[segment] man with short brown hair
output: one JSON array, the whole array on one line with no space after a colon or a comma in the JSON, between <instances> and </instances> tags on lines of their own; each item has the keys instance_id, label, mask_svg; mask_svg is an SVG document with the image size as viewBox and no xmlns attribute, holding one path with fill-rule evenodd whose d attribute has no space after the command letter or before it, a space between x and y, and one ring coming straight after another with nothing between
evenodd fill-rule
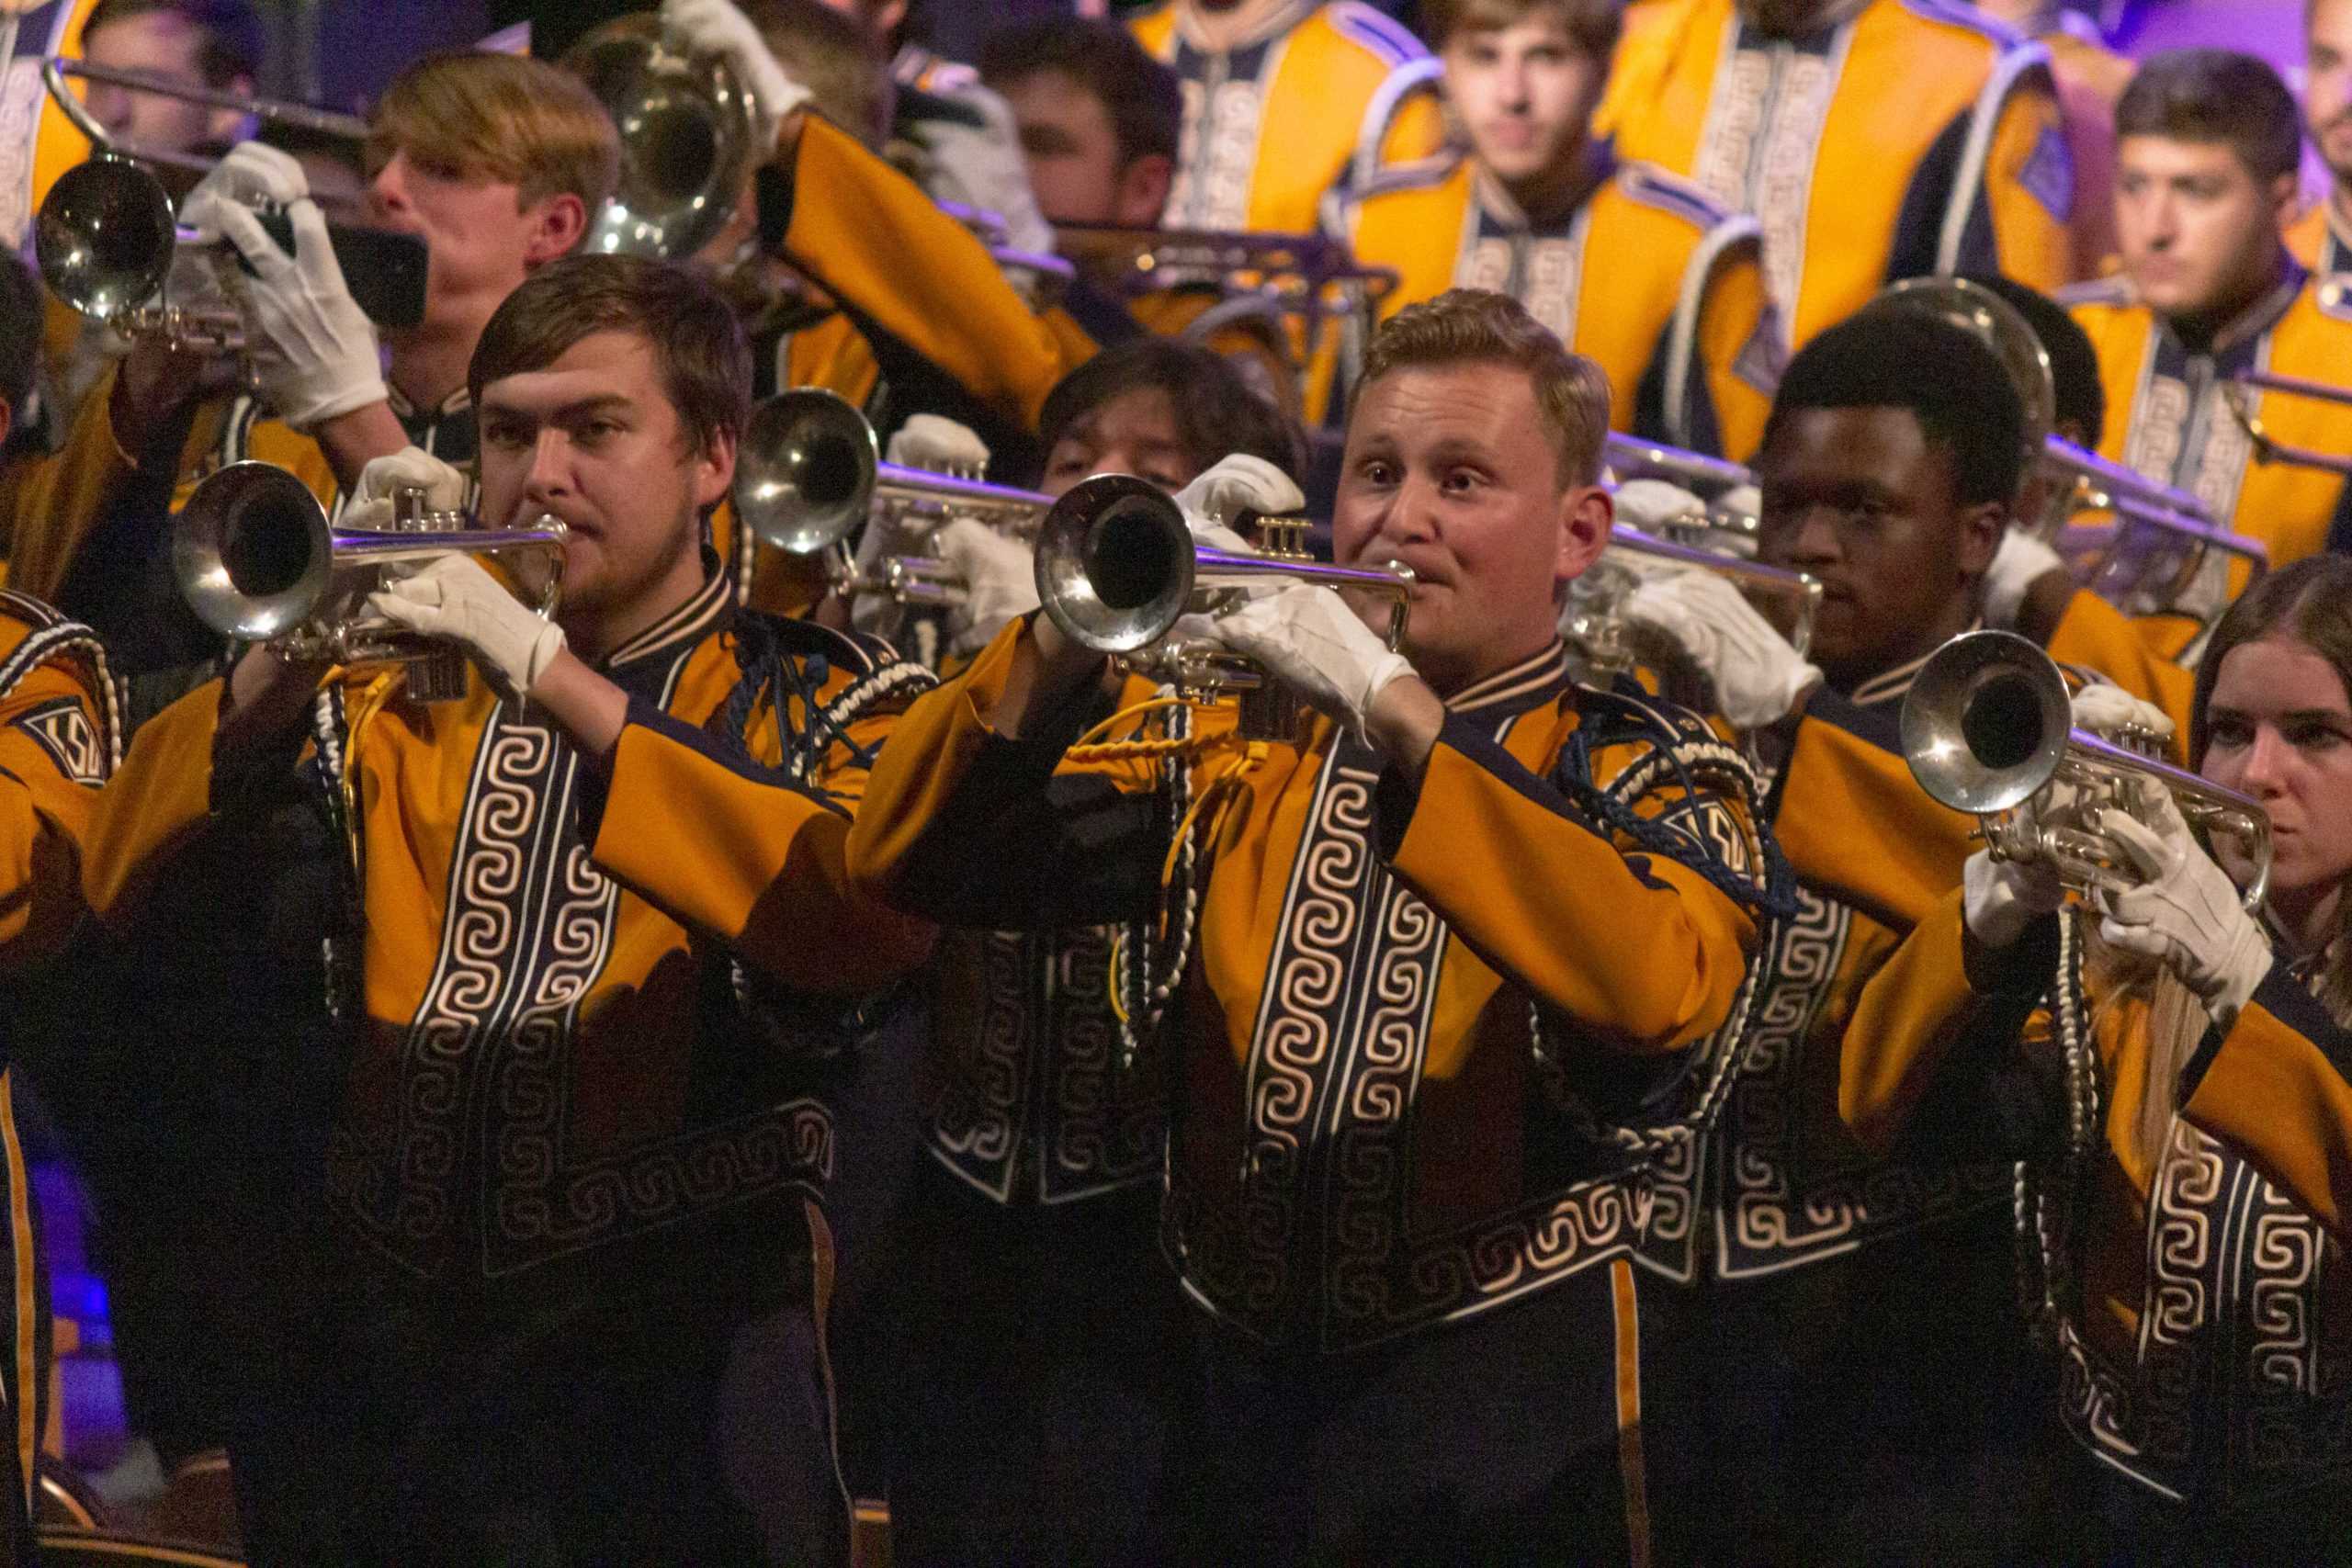
<instances>
[{"instance_id":1,"label":"man with short brown hair","mask_svg":"<svg viewBox=\"0 0 2352 1568\"><path fill-rule=\"evenodd\" d=\"M1183 1561L1295 1561L1356 1555L1482 1562L1544 1540L1604 1562L1645 1550L1633 1382L1632 1133L1596 1138L1592 1118L1656 1122L1664 1086L1737 1010L1758 919L1775 904L1737 763L1680 710L1572 686L1555 627L1566 587L1606 543L1611 503L1597 482L1607 385L1506 296L1457 290L1402 312L1377 337L1350 427L1334 527L1341 564L1404 563L1416 572L1402 652L1394 652L1328 587L1282 588L1212 624L1212 635L1321 710L1295 738L1245 746L1210 709L1174 775L1204 803L1173 863L1157 765L1067 750L1110 708L1104 663L1044 614L1010 626L959 678L910 709L870 780L850 844L854 874L891 901L956 924L1133 922L1118 984L1136 1028L1158 1032L1175 1089L1163 1231L1197 1316L1205 1391L1177 1527ZM1163 863L1181 871L1161 904Z\"/></svg>"}]
</instances>

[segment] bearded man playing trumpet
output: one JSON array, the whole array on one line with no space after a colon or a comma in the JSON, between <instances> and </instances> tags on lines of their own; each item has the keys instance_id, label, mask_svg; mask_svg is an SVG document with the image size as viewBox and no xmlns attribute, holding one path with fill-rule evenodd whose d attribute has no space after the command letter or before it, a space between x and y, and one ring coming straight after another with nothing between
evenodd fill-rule
<instances>
[{"instance_id":1,"label":"bearded man playing trumpet","mask_svg":"<svg viewBox=\"0 0 2352 1568\"><path fill-rule=\"evenodd\" d=\"M1737 1012L1770 878L1737 761L1679 709L1569 686L1555 626L1566 584L1605 544L1611 507L1596 481L1608 403L1603 379L1503 296L1459 290L1400 314L1378 337L1351 427L1334 532L1340 563L1404 562L1415 572L1401 651L1392 651L1331 589L1307 581L1265 593L1203 630L1320 710L1293 735L1251 742L1204 713L1174 770L1199 809L1175 822L1159 788L1164 747L1073 748L1114 705L1106 660L1061 626L1071 604L1012 624L959 678L912 708L872 777L851 842L856 877L900 906L967 924L1136 922L1148 981L1128 997L1129 1021L1159 1031L1176 1090L1163 1233L1196 1314L1205 1387L1186 1504L1184 1560L1292 1560L1370 1547L1480 1557L1537 1540L1590 1559L1632 1555L1643 1533L1630 1247L1637 1223L1626 1175L1694 1046ZM1178 882L1157 921L1171 851Z\"/></svg>"},{"instance_id":2,"label":"bearded man playing trumpet","mask_svg":"<svg viewBox=\"0 0 2352 1568\"><path fill-rule=\"evenodd\" d=\"M483 516L508 530L550 517L564 529L562 607L542 619L470 558L451 555L372 595L376 616L469 659L477 672L456 701L427 705L381 664L322 671L262 646L148 724L96 829L84 882L109 923L189 896L186 876L291 793L333 825L325 845L260 845L249 878L325 877L323 982L297 1006L311 1046L340 1066L285 1138L311 1159L283 1159L277 1315L244 1326L270 1347L230 1438L249 1547L257 1560L833 1562L846 1545L823 1337L833 1257L821 1196L834 1159L829 1094L862 1028L857 1000L922 963L932 932L851 888L842 858L850 810L897 699L928 678L866 641L738 610L732 583L705 543L705 515L727 491L749 396L749 348L724 301L683 266L595 255L556 263L515 291L485 327L468 383L481 414Z\"/></svg>"},{"instance_id":3,"label":"bearded man playing trumpet","mask_svg":"<svg viewBox=\"0 0 2352 1568\"><path fill-rule=\"evenodd\" d=\"M1934 1145L2048 1161L2029 1219L2036 1314L2059 1350L2058 1406L2084 1461L2061 1484L2059 1513L2075 1533L2041 1554L2068 1561L2321 1562L2339 1555L2347 1531L2343 1250L2352 1129L2352 973L2347 973L2345 889L2352 870L2352 563L2323 555L2271 574L2232 606L2199 671L2187 753L2210 789L2158 788L2137 811L2085 808L2081 780L2043 784L2033 805L2091 837L2114 872L2098 891L2062 873L2041 840L1971 855L1964 877L1866 989L1846 1043L1840 1108L1860 1137L1883 1149L1934 1130ZM2120 721L2160 735L2168 721L2107 687L2076 696L2072 722L2098 733ZM2233 820L2209 839L2187 824L2219 807ZM2259 908L2245 908L2260 866L2267 835L2268 894ZM2087 900L2065 909L2070 882Z\"/></svg>"}]
</instances>

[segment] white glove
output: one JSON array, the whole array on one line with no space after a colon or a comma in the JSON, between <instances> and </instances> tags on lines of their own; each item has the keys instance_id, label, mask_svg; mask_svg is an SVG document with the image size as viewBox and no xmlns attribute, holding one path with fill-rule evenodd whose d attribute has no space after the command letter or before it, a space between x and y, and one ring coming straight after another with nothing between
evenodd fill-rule
<instances>
[{"instance_id":1,"label":"white glove","mask_svg":"<svg viewBox=\"0 0 2352 1568\"><path fill-rule=\"evenodd\" d=\"M192 206L224 200L251 209L265 204L273 208L285 208L309 196L306 172L297 158L279 149L250 141L237 143L191 189L179 207L179 222L191 227L207 227L189 212Z\"/></svg>"},{"instance_id":2,"label":"white glove","mask_svg":"<svg viewBox=\"0 0 2352 1568\"><path fill-rule=\"evenodd\" d=\"M457 511L465 507L470 487L464 472L412 445L397 453L369 460L362 469L356 485L336 523L345 530L390 530L395 521L395 500L401 491L413 489L424 491L423 506L433 511Z\"/></svg>"},{"instance_id":3,"label":"white glove","mask_svg":"<svg viewBox=\"0 0 2352 1568\"><path fill-rule=\"evenodd\" d=\"M1988 626L2012 628L2031 585L2051 571L2064 570L2064 562L2052 547L2015 525L2007 527L1984 579L1984 617Z\"/></svg>"},{"instance_id":4,"label":"white glove","mask_svg":"<svg viewBox=\"0 0 2352 1568\"><path fill-rule=\"evenodd\" d=\"M991 457L989 449L973 429L952 420L924 412L912 415L890 438L886 454L888 463L937 472L968 475L984 474Z\"/></svg>"},{"instance_id":5,"label":"white glove","mask_svg":"<svg viewBox=\"0 0 2352 1568\"><path fill-rule=\"evenodd\" d=\"M1007 241L1013 249L1046 255L1055 249L1056 234L1037 207L1014 117L1004 98L976 82L958 84L936 94L978 113L986 123L982 129L943 118L923 118L911 125L911 137L930 155L926 193L935 200L952 201L996 214L1003 221Z\"/></svg>"},{"instance_id":6,"label":"white glove","mask_svg":"<svg viewBox=\"0 0 2352 1568\"><path fill-rule=\"evenodd\" d=\"M1244 510L1276 517L1295 515L1306 504L1303 493L1292 479L1266 459L1242 454L1231 454L1219 460L1176 492L1173 498L1183 513L1196 541L1233 553L1252 553L1252 547L1231 525ZM1260 596L1269 590L1252 590L1252 596Z\"/></svg>"},{"instance_id":7,"label":"white glove","mask_svg":"<svg viewBox=\"0 0 2352 1568\"><path fill-rule=\"evenodd\" d=\"M758 28L729 0L663 0L660 15L664 27L675 31L689 54L718 56L729 65L750 96L755 118L754 135L763 162L773 153L783 121L810 99L810 91L794 79L771 52Z\"/></svg>"},{"instance_id":8,"label":"white glove","mask_svg":"<svg viewBox=\"0 0 2352 1568\"><path fill-rule=\"evenodd\" d=\"M449 555L417 572L368 595L369 607L418 633L457 643L492 678L516 695L526 695L567 644L562 629L519 602L470 557Z\"/></svg>"},{"instance_id":9,"label":"white glove","mask_svg":"<svg viewBox=\"0 0 2352 1568\"><path fill-rule=\"evenodd\" d=\"M935 553L965 584L961 599L947 614L950 652L967 655L984 647L1014 618L1039 607L1035 562L1029 547L973 519L957 517L937 531L933 541Z\"/></svg>"},{"instance_id":10,"label":"white glove","mask_svg":"<svg viewBox=\"0 0 2352 1568\"><path fill-rule=\"evenodd\" d=\"M2171 738L2176 728L2173 721L2160 709L2110 683L2102 682L2086 685L2072 697L2072 726L2111 739L2120 731L2129 728L2147 730L2159 739Z\"/></svg>"},{"instance_id":11,"label":"white glove","mask_svg":"<svg viewBox=\"0 0 2352 1568\"><path fill-rule=\"evenodd\" d=\"M1623 612L1628 620L1653 627L1673 639L1711 680L1722 716L1738 729L1756 729L1785 716L1821 675L1724 578L1701 570L1658 572L1645 578L1626 599Z\"/></svg>"},{"instance_id":12,"label":"white glove","mask_svg":"<svg viewBox=\"0 0 2352 1568\"><path fill-rule=\"evenodd\" d=\"M1347 724L1360 741L1366 739L1366 717L1375 699L1391 682L1414 672L1404 656L1389 649L1331 588L1299 583L1250 602L1213 622L1214 636L1230 649L1254 660L1322 711Z\"/></svg>"},{"instance_id":13,"label":"white glove","mask_svg":"<svg viewBox=\"0 0 2352 1568\"><path fill-rule=\"evenodd\" d=\"M2016 944L2037 918L2058 911L2065 903L2065 891L2055 867L2043 861L1996 861L1985 850L1977 850L1963 863L1963 915L1968 931L1989 948L2005 949Z\"/></svg>"},{"instance_id":14,"label":"white glove","mask_svg":"<svg viewBox=\"0 0 2352 1568\"><path fill-rule=\"evenodd\" d=\"M1648 533L1657 534L1669 525L1704 525L1708 516L1706 505L1694 492L1662 479L1640 478L1618 484L1613 496L1616 519Z\"/></svg>"},{"instance_id":15,"label":"white glove","mask_svg":"<svg viewBox=\"0 0 2352 1568\"><path fill-rule=\"evenodd\" d=\"M252 270L246 276L230 262L220 269L226 289L237 299L245 332L246 349L265 394L278 416L300 431L388 398L374 327L353 299L334 254L324 218L314 201L304 196L287 208L296 248L290 258L270 236L250 209L220 197L203 201L191 197L187 221L226 238Z\"/></svg>"},{"instance_id":16,"label":"white glove","mask_svg":"<svg viewBox=\"0 0 2352 1568\"><path fill-rule=\"evenodd\" d=\"M2111 945L2160 961L2202 998L2213 1021L2226 1031L2274 964L2274 951L2260 923L2244 909L2235 883L2198 844L2167 792L2153 794L2153 828L2115 808L2102 813L2100 825L2128 854L2144 879L2142 885L2121 893L2102 892L2100 934Z\"/></svg>"}]
</instances>

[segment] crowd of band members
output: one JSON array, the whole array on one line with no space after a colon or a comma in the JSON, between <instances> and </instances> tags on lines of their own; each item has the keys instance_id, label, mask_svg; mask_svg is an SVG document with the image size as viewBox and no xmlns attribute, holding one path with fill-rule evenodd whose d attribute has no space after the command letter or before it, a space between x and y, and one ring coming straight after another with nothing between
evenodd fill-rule
<instances>
[{"instance_id":1,"label":"crowd of band members","mask_svg":"<svg viewBox=\"0 0 2352 1568\"><path fill-rule=\"evenodd\" d=\"M0 940L10 969L0 1127L12 1249L6 1495L30 1499L40 1458L48 1306L15 1111L67 1150L92 1204L132 1422L184 1477L224 1449L249 1562L1097 1562L2329 1561L2352 1539L2344 1264L2352 1076L2352 508L2341 476L2264 459L2233 397L2282 445L2352 454L2352 406L2243 389L2244 370L2352 383L2352 0L2310 0L2305 103L2263 62L2212 50L2120 61L2064 12L1865 0L1422 0L1417 33L1359 0L1170 0L1121 24L1057 15L1001 28L966 63L898 38L903 4L663 0L663 25L735 70L773 155L718 239L674 263L587 252L625 152L604 106L548 58L428 55L373 99L362 149L102 91L92 112L141 144L226 152L179 212L234 245L245 361L112 336L1 266ZM1062 493L1098 471L1140 475L1221 548L1249 513L1328 515L1333 558L1416 573L1401 649L1326 586L1283 587L1198 626L1307 702L1305 728L1272 743L1164 700L1041 613L1027 542L967 517L922 536L877 513L855 556L938 555L963 586L942 612L840 595L737 520L729 495L754 399L814 385L856 403L903 462ZM2142 885L2072 912L2047 864L1998 861L1910 775L1897 715L1929 654L1980 627L2012 629L2088 672L2075 721L2158 732L2174 761L2262 802L2274 833L2268 902L2256 914L2177 811L2097 824L2130 848ZM396 672L226 644L181 603L167 520L206 474L247 457L291 469L347 527L380 525L405 487L496 525L568 525L563 604L546 622L463 557L388 588L377 608L469 658L462 699L415 703ZM2270 556L2258 583L2218 565L2174 603L2110 604L2032 534L2027 411L2000 358L1956 325L1869 306L1893 280L1968 275L2021 311L2051 360L2059 434L2197 499ZM1826 585L1805 652L1716 576L1647 580L1624 615L1705 678L1711 713L1573 668L1558 636L1566 592L1626 520L1601 466L1612 429L1750 467L1759 559ZM1197 276L1132 295L1023 266L1070 225L1333 234L1398 279L1369 323L1308 334ZM239 0L74 0L35 14L24 45L250 90L262 38ZM326 217L413 231L431 246L422 322L378 330L333 262ZM26 152L36 190L82 154L49 112ZM2297 186L2306 126L2333 183L2307 212ZM1001 214L999 252L942 202ZM290 255L253 218L256 197L292 219Z\"/></svg>"}]
</instances>

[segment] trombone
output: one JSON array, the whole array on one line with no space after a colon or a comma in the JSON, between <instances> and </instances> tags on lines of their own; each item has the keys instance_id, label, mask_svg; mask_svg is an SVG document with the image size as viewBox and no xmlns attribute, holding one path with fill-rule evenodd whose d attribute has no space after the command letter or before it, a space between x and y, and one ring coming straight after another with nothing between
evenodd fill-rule
<instances>
[{"instance_id":1,"label":"trombone","mask_svg":"<svg viewBox=\"0 0 2352 1568\"><path fill-rule=\"evenodd\" d=\"M1252 739L1286 739L1297 734L1298 701L1248 659L1208 641L1170 638L1180 620L1189 615L1216 615L1239 605L1251 589L1303 582L1375 594L1389 605L1384 639L1392 650L1401 648L1409 614L1414 574L1399 563L1358 569L1317 562L1306 549L1307 525L1303 519L1259 520L1262 548L1253 552L1226 551L1195 540L1182 511L1167 494L1136 476L1106 473L1084 480L1056 501L1038 529L1035 581L1044 611L1072 641L1099 653L1122 657L1131 670L1172 687L1187 701L1214 701L1231 694L1240 698L1240 733Z\"/></svg>"},{"instance_id":2,"label":"trombone","mask_svg":"<svg viewBox=\"0 0 2352 1568\"><path fill-rule=\"evenodd\" d=\"M214 167L214 159L168 149L141 147L121 142L100 124L65 81L72 77L242 113L353 141L365 141L369 133L367 122L356 117L307 105L236 94L187 84L150 73L107 66L64 56L48 56L41 61L41 81L50 98L97 152L156 165L205 173Z\"/></svg>"},{"instance_id":3,"label":"trombone","mask_svg":"<svg viewBox=\"0 0 2352 1568\"><path fill-rule=\"evenodd\" d=\"M1400 283L1395 269L1361 265L1344 241L1332 236L1273 232L1165 230L1067 225L1057 230L1057 249L1076 269L1116 295L1132 298L1191 282L1214 281L1228 297L1258 299L1303 321L1302 364L1314 358L1326 322L1336 318L1354 321L1367 333L1376 322L1377 307Z\"/></svg>"},{"instance_id":4,"label":"trombone","mask_svg":"<svg viewBox=\"0 0 2352 1568\"><path fill-rule=\"evenodd\" d=\"M2256 461L2307 468L2352 478L2352 457L2280 443L2267 434L2253 405L2258 400L2248 392L2273 391L2287 395L2340 403L2352 403L2352 389L2251 367L2237 373L2222 394L2232 412L2253 443Z\"/></svg>"},{"instance_id":5,"label":"trombone","mask_svg":"<svg viewBox=\"0 0 2352 1568\"><path fill-rule=\"evenodd\" d=\"M453 700L465 693L464 660L443 641L424 637L368 606L368 596L408 570L457 553L485 557L544 620L560 608L567 528L551 515L525 529L482 529L464 513L425 510L415 491L396 497L394 527L384 531L334 529L320 502L293 473L271 464L245 460L226 466L198 483L175 521L171 553L175 578L189 608L212 630L232 640L269 643L292 659L356 665L394 662L409 666L409 693L421 702Z\"/></svg>"},{"instance_id":6,"label":"trombone","mask_svg":"<svg viewBox=\"0 0 2352 1568\"><path fill-rule=\"evenodd\" d=\"M2128 889L2138 882L2132 860L2094 826L2098 810L2113 807L2145 821L2154 789L2169 792L2185 819L2201 832L2231 840L2253 873L2241 898L2248 911L2258 907L2267 890L2271 855L2269 819L2259 803L2136 750L2154 738L2128 731L2115 742L2071 726L2071 691L2061 669L2027 638L1988 629L1955 637L1928 659L1907 694L1900 716L1901 744L1913 775L1928 795L1946 807L1978 816L1988 852L1996 860L2047 862L2076 891Z\"/></svg>"}]
</instances>

